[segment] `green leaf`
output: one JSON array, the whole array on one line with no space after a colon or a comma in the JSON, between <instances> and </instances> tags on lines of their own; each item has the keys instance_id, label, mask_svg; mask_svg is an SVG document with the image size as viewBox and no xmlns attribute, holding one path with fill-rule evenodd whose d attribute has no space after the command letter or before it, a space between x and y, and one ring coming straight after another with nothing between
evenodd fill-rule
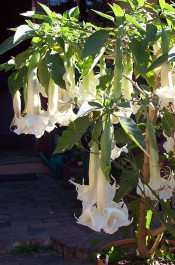
<instances>
[{"instance_id":1,"label":"green leaf","mask_svg":"<svg viewBox=\"0 0 175 265\"><path fill-rule=\"evenodd\" d=\"M166 2L164 1L166 0L159 0L159 4L162 10L164 7Z\"/></svg>"},{"instance_id":2,"label":"green leaf","mask_svg":"<svg viewBox=\"0 0 175 265\"><path fill-rule=\"evenodd\" d=\"M30 59L29 64L28 77L32 71L39 66L38 65L38 64L40 60L40 52L37 50L35 50L34 53L33 53L31 58Z\"/></svg>"},{"instance_id":3,"label":"green leaf","mask_svg":"<svg viewBox=\"0 0 175 265\"><path fill-rule=\"evenodd\" d=\"M105 51L105 47L103 47L100 51L100 52L96 57L94 56L90 56L86 58L83 60L83 64L82 77L83 77L91 72L96 65L99 61L100 59L103 55Z\"/></svg>"},{"instance_id":4,"label":"green leaf","mask_svg":"<svg viewBox=\"0 0 175 265\"><path fill-rule=\"evenodd\" d=\"M152 220L153 214L152 210L147 210L146 223L146 228L149 229L150 229Z\"/></svg>"},{"instance_id":5,"label":"green leaf","mask_svg":"<svg viewBox=\"0 0 175 265\"><path fill-rule=\"evenodd\" d=\"M113 75L109 74L107 75L101 76L99 79L99 86L98 84L97 89L101 89L104 90L109 87L111 86L112 78L113 80Z\"/></svg>"},{"instance_id":6,"label":"green leaf","mask_svg":"<svg viewBox=\"0 0 175 265\"><path fill-rule=\"evenodd\" d=\"M143 0L137 0L137 1L140 6L144 6L145 1Z\"/></svg>"},{"instance_id":7,"label":"green leaf","mask_svg":"<svg viewBox=\"0 0 175 265\"><path fill-rule=\"evenodd\" d=\"M67 18L68 19L73 18L71 17L75 18L79 18L78 17L80 13L79 8L77 7L73 7L75 8L71 8L71 9L66 11L63 13L63 17Z\"/></svg>"},{"instance_id":8,"label":"green leaf","mask_svg":"<svg viewBox=\"0 0 175 265\"><path fill-rule=\"evenodd\" d=\"M47 65L46 57L45 57L39 62L38 69L38 77L40 84L44 87L47 94L48 94L48 89L50 78L50 74L48 70Z\"/></svg>"},{"instance_id":9,"label":"green leaf","mask_svg":"<svg viewBox=\"0 0 175 265\"><path fill-rule=\"evenodd\" d=\"M12 96L16 93L16 91L20 89L22 86L23 88L23 84L27 75L28 68L26 67L21 68L19 71L17 71L13 72L9 77L8 80L8 84L9 90Z\"/></svg>"},{"instance_id":10,"label":"green leaf","mask_svg":"<svg viewBox=\"0 0 175 265\"><path fill-rule=\"evenodd\" d=\"M131 102L129 101L125 101L123 102L122 102L118 104L117 103L117 107L122 108L131 108Z\"/></svg>"},{"instance_id":11,"label":"green leaf","mask_svg":"<svg viewBox=\"0 0 175 265\"><path fill-rule=\"evenodd\" d=\"M105 123L101 138L101 153L100 166L107 180L109 180L110 173L111 169L111 154L112 136L113 136L111 132L112 127L111 123L110 118L108 115L106 119L104 122Z\"/></svg>"},{"instance_id":12,"label":"green leaf","mask_svg":"<svg viewBox=\"0 0 175 265\"><path fill-rule=\"evenodd\" d=\"M149 136L151 147L152 145L152 148L156 150L157 151L158 151L157 144L156 135L155 134L155 130L152 124L148 121L147 120L147 125L146 123L147 127Z\"/></svg>"},{"instance_id":13,"label":"green leaf","mask_svg":"<svg viewBox=\"0 0 175 265\"><path fill-rule=\"evenodd\" d=\"M119 5L115 4L111 5L109 3L109 5L112 9L116 17L116 18L120 18L124 16L124 14L123 10Z\"/></svg>"},{"instance_id":14,"label":"green leaf","mask_svg":"<svg viewBox=\"0 0 175 265\"><path fill-rule=\"evenodd\" d=\"M103 108L103 106L97 102L92 102L88 101L90 102L84 102L80 108L78 112L78 117L79 117L89 114L90 112L102 110Z\"/></svg>"},{"instance_id":15,"label":"green leaf","mask_svg":"<svg viewBox=\"0 0 175 265\"><path fill-rule=\"evenodd\" d=\"M102 124L102 120L100 116L99 118L95 117L97 118L95 123L93 124L93 128L91 140L89 143L90 148L95 140L98 144L99 140L100 135L101 137L102 127L103 129Z\"/></svg>"},{"instance_id":16,"label":"green leaf","mask_svg":"<svg viewBox=\"0 0 175 265\"><path fill-rule=\"evenodd\" d=\"M148 67L149 61L149 55L146 51L145 43L141 41L136 40L132 40L132 41L129 45L129 47L131 50L134 56L134 58L136 62L137 68L140 74L145 73Z\"/></svg>"},{"instance_id":17,"label":"green leaf","mask_svg":"<svg viewBox=\"0 0 175 265\"><path fill-rule=\"evenodd\" d=\"M25 38L30 36L31 37L35 32L33 29L26 25L20 25L19 28L18 26L15 34L14 37L14 43L18 42L24 39L27 39Z\"/></svg>"},{"instance_id":18,"label":"green leaf","mask_svg":"<svg viewBox=\"0 0 175 265\"><path fill-rule=\"evenodd\" d=\"M5 63L1 64L0 65L0 71L4 71L2 70L8 71L10 70L14 67L14 63L10 63L11 60Z\"/></svg>"},{"instance_id":19,"label":"green leaf","mask_svg":"<svg viewBox=\"0 0 175 265\"><path fill-rule=\"evenodd\" d=\"M169 12L175 13L175 8L174 10L173 6L170 5L166 3L164 5L164 10L167 10ZM173 15L174 15L174 14L173 13Z\"/></svg>"},{"instance_id":20,"label":"green leaf","mask_svg":"<svg viewBox=\"0 0 175 265\"><path fill-rule=\"evenodd\" d=\"M133 190L137 186L138 182L138 177L134 170L130 170L129 172L123 169L122 174L120 177L120 189L116 192L115 199L116 202L120 201L123 198ZM114 165L115 167L115 164Z\"/></svg>"},{"instance_id":21,"label":"green leaf","mask_svg":"<svg viewBox=\"0 0 175 265\"><path fill-rule=\"evenodd\" d=\"M15 58L15 62L17 66L17 68L19 68L24 65L29 61L30 57L34 52L34 51L30 46L28 49L18 54Z\"/></svg>"},{"instance_id":22,"label":"green leaf","mask_svg":"<svg viewBox=\"0 0 175 265\"><path fill-rule=\"evenodd\" d=\"M113 22L114 22L114 17L110 16L105 13L95 10L92 9L92 11L101 16Z\"/></svg>"},{"instance_id":23,"label":"green leaf","mask_svg":"<svg viewBox=\"0 0 175 265\"><path fill-rule=\"evenodd\" d=\"M63 76L65 72L64 62L63 61L59 54L52 51L53 52L49 52L46 54L47 66L52 78L57 85L63 88L65 88L66 87L65 82L63 79Z\"/></svg>"},{"instance_id":24,"label":"green leaf","mask_svg":"<svg viewBox=\"0 0 175 265\"><path fill-rule=\"evenodd\" d=\"M167 254L166 252L166 257L173 263L175 263L175 254L168 252Z\"/></svg>"},{"instance_id":25,"label":"green leaf","mask_svg":"<svg viewBox=\"0 0 175 265\"><path fill-rule=\"evenodd\" d=\"M128 14L125 14L125 19L126 17L127 22L133 24L135 26L137 27L135 28L138 28L144 31L145 31L145 30L138 21L136 21L134 17Z\"/></svg>"},{"instance_id":26,"label":"green leaf","mask_svg":"<svg viewBox=\"0 0 175 265\"><path fill-rule=\"evenodd\" d=\"M82 58L84 58L88 56L93 55L97 53L99 53L100 49L105 45L108 39L108 32L105 30L102 29L97 31L88 37L84 45L84 48L82 52Z\"/></svg>"},{"instance_id":27,"label":"green leaf","mask_svg":"<svg viewBox=\"0 0 175 265\"><path fill-rule=\"evenodd\" d=\"M157 58L146 71L146 73L153 70L158 67L162 65L162 64L166 62L170 62L175 60L175 52L171 53L170 52L165 54L164 54Z\"/></svg>"},{"instance_id":28,"label":"green leaf","mask_svg":"<svg viewBox=\"0 0 175 265\"><path fill-rule=\"evenodd\" d=\"M163 114L161 119L162 127L163 131L165 131L165 134L170 137L171 136L173 135L174 129L174 117L173 113L171 113L166 109L164 107L163 112Z\"/></svg>"},{"instance_id":29,"label":"green leaf","mask_svg":"<svg viewBox=\"0 0 175 265\"><path fill-rule=\"evenodd\" d=\"M85 117L80 117L75 120L75 121L70 123L67 128L63 133L61 138L54 152L54 153L58 153L62 152L66 150L71 150L74 145L80 140L82 136L86 131L90 124L90 121L88 116L83 116Z\"/></svg>"},{"instance_id":30,"label":"green leaf","mask_svg":"<svg viewBox=\"0 0 175 265\"><path fill-rule=\"evenodd\" d=\"M31 34L32 35L32 30L30 33L30 34L28 34L25 35L19 39L14 44L14 36L12 36L7 39L0 44L0 55L4 54L4 53L18 45L19 43L31 37L33 37L29 35Z\"/></svg>"},{"instance_id":31,"label":"green leaf","mask_svg":"<svg viewBox=\"0 0 175 265\"><path fill-rule=\"evenodd\" d=\"M50 17L52 17L52 12L49 7L45 5L38 2L38 4L42 7L46 14Z\"/></svg>"},{"instance_id":32,"label":"green leaf","mask_svg":"<svg viewBox=\"0 0 175 265\"><path fill-rule=\"evenodd\" d=\"M123 117L118 117L119 121L121 125L124 130L129 136L136 144L139 147L145 152L146 152L146 146L144 138L141 131L140 130L137 125L133 120L134 119Z\"/></svg>"},{"instance_id":33,"label":"green leaf","mask_svg":"<svg viewBox=\"0 0 175 265\"><path fill-rule=\"evenodd\" d=\"M19 14L26 17L28 17L38 19L44 20L48 19L48 16L44 15L41 13L33 11L28 11L24 13Z\"/></svg>"},{"instance_id":34,"label":"green leaf","mask_svg":"<svg viewBox=\"0 0 175 265\"><path fill-rule=\"evenodd\" d=\"M146 27L146 40L149 44L150 43L157 41L159 37L157 34L157 27L152 24L147 24Z\"/></svg>"}]
</instances>

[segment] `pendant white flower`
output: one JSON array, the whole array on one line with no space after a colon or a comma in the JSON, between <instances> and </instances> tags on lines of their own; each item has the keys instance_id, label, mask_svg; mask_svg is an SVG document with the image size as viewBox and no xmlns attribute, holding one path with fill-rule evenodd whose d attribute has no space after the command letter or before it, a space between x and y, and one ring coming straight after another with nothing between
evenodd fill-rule
<instances>
[{"instance_id":1,"label":"pendant white flower","mask_svg":"<svg viewBox=\"0 0 175 265\"><path fill-rule=\"evenodd\" d=\"M83 210L82 215L78 218L77 222L80 224L87 226L93 230L99 232L103 230L105 232L111 234L115 233L120 227L129 225L131 222L128 218L128 211L126 206L124 202L122 201L118 203L114 203L113 199L115 195L116 190L115 181L113 185L112 185L107 181L100 167L99 167L97 183L97 202L94 204L83 202Z\"/></svg>"},{"instance_id":2,"label":"pendant white flower","mask_svg":"<svg viewBox=\"0 0 175 265\"><path fill-rule=\"evenodd\" d=\"M122 85L122 91L123 95L126 100L131 100L132 98L132 94L134 90L133 89L133 85L131 81L132 79L133 71L133 67L131 58L127 58L126 62L124 64L123 68Z\"/></svg>"},{"instance_id":3,"label":"pendant white flower","mask_svg":"<svg viewBox=\"0 0 175 265\"><path fill-rule=\"evenodd\" d=\"M97 143L94 140L94 143L92 144L89 162L89 184L84 185L78 184L70 180L71 183L75 185L78 193L77 199L87 203L88 204L92 204L96 203L97 199L97 193L96 189L97 185L97 178L99 167L99 162L100 164L99 157L99 151Z\"/></svg>"},{"instance_id":4,"label":"pendant white flower","mask_svg":"<svg viewBox=\"0 0 175 265\"><path fill-rule=\"evenodd\" d=\"M10 127L15 126L16 126L16 120L19 119L20 115L21 117L21 95L19 91L17 90L13 97L13 103L14 117L11 123Z\"/></svg>"},{"instance_id":5,"label":"pendant white flower","mask_svg":"<svg viewBox=\"0 0 175 265\"><path fill-rule=\"evenodd\" d=\"M144 184L139 178L139 182L137 188L137 194L143 196L149 197L152 200L157 200L157 198L155 195L155 194L161 199L171 199L173 190L171 189L170 188L170 184L169 180L171 179L166 179L160 176L160 170L158 153L151 145L150 148L150 180L148 184L149 185Z\"/></svg>"},{"instance_id":6,"label":"pendant white flower","mask_svg":"<svg viewBox=\"0 0 175 265\"><path fill-rule=\"evenodd\" d=\"M174 108L175 104L175 88L173 87L171 88L167 86L166 87L162 87L155 90L155 94L159 97L159 105L160 109L163 109L164 107L170 112L172 112Z\"/></svg>"},{"instance_id":7,"label":"pendant white flower","mask_svg":"<svg viewBox=\"0 0 175 265\"><path fill-rule=\"evenodd\" d=\"M86 101L92 101L96 99L96 88L98 84L99 86L99 76L94 74L92 70L90 73L82 78L83 79L79 81L79 86L77 88L78 103L79 107Z\"/></svg>"},{"instance_id":8,"label":"pendant white flower","mask_svg":"<svg viewBox=\"0 0 175 265\"><path fill-rule=\"evenodd\" d=\"M15 123L16 129L13 131L17 134L23 134L21 133L28 134L34 134L36 138L37 138L41 137L44 133L46 126L48 122L48 117L44 116L44 112L41 107L41 102L39 93L40 91L40 84L37 78L37 70L33 69L30 74L28 79L27 94L26 112L25 116L19 116L19 118L16 118Z\"/></svg>"}]
</instances>

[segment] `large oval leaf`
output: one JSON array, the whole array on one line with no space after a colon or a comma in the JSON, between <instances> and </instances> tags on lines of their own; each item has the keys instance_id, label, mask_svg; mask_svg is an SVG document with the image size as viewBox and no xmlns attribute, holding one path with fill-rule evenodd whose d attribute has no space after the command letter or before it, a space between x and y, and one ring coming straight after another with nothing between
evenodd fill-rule
<instances>
[{"instance_id":1,"label":"large oval leaf","mask_svg":"<svg viewBox=\"0 0 175 265\"><path fill-rule=\"evenodd\" d=\"M133 120L134 119L124 117L120 117L118 118L121 125L124 130L129 136L136 144L139 147L146 153L146 146L144 138L141 131L140 130L137 125Z\"/></svg>"},{"instance_id":2,"label":"large oval leaf","mask_svg":"<svg viewBox=\"0 0 175 265\"><path fill-rule=\"evenodd\" d=\"M47 93L48 93L48 89L50 78L50 74L48 70L47 65L46 59L45 57L39 62L38 69L38 78L41 85L45 88L46 92Z\"/></svg>"},{"instance_id":3,"label":"large oval leaf","mask_svg":"<svg viewBox=\"0 0 175 265\"><path fill-rule=\"evenodd\" d=\"M83 116L85 117L80 117L75 120L75 121L70 123L67 128L63 133L61 138L58 144L54 153L59 153L67 150L71 150L74 145L80 140L82 136L86 131L90 124L90 121L88 116Z\"/></svg>"},{"instance_id":4,"label":"large oval leaf","mask_svg":"<svg viewBox=\"0 0 175 265\"><path fill-rule=\"evenodd\" d=\"M59 54L54 52L48 52L46 56L47 63L48 69L51 75L51 76L55 83L56 84L61 87L63 88L67 87L65 85L65 81L63 80L63 76L65 72L64 62L63 61Z\"/></svg>"},{"instance_id":5,"label":"large oval leaf","mask_svg":"<svg viewBox=\"0 0 175 265\"><path fill-rule=\"evenodd\" d=\"M78 112L78 116L80 117L88 114L93 111L98 111L103 109L103 106L97 102L84 102L80 108Z\"/></svg>"},{"instance_id":6,"label":"large oval leaf","mask_svg":"<svg viewBox=\"0 0 175 265\"><path fill-rule=\"evenodd\" d=\"M97 31L88 37L85 43L84 48L82 52L82 58L84 58L88 56L93 55L99 52L101 48L105 45L108 39L108 31L102 29Z\"/></svg>"}]
</instances>

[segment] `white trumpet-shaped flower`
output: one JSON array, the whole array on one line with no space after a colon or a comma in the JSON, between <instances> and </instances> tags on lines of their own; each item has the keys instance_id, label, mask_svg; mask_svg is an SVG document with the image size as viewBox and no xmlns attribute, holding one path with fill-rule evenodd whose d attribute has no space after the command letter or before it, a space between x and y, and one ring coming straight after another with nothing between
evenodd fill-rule
<instances>
[{"instance_id":1,"label":"white trumpet-shaped flower","mask_svg":"<svg viewBox=\"0 0 175 265\"><path fill-rule=\"evenodd\" d=\"M21 95L19 91L20 90L17 90L14 95L13 98L13 103L14 117L11 123L10 127L15 126L16 126L16 120L19 119L20 115L21 117Z\"/></svg>"},{"instance_id":2,"label":"white trumpet-shaped flower","mask_svg":"<svg viewBox=\"0 0 175 265\"><path fill-rule=\"evenodd\" d=\"M171 66L169 62L167 62L161 65L161 87L155 90L155 94L159 97L159 101L160 109L164 108L164 107L168 109L170 112L174 110L175 102L175 89L173 84L172 71Z\"/></svg>"},{"instance_id":3,"label":"white trumpet-shaped flower","mask_svg":"<svg viewBox=\"0 0 175 265\"><path fill-rule=\"evenodd\" d=\"M132 222L128 218L128 211L126 206L123 201L116 204L113 200L116 191L116 187L115 183L112 185L108 182L103 173L100 167L99 168L97 182L97 200L95 204L83 202L83 211L81 216L79 217L77 223L87 226L93 230L98 232L103 231L107 233L112 234L116 232L120 227L129 225Z\"/></svg>"},{"instance_id":4,"label":"white trumpet-shaped flower","mask_svg":"<svg viewBox=\"0 0 175 265\"><path fill-rule=\"evenodd\" d=\"M79 81L79 86L77 88L78 101L78 105L80 106L86 101L92 101L96 99L96 88L99 84L99 80L98 75L95 75L92 70L90 73L82 78L83 79Z\"/></svg>"},{"instance_id":5,"label":"white trumpet-shaped flower","mask_svg":"<svg viewBox=\"0 0 175 265\"><path fill-rule=\"evenodd\" d=\"M132 94L134 90L133 89L132 79L133 71L133 67L131 58L127 58L127 60L124 65L123 68L122 85L122 91L123 95L126 100L131 100L132 98Z\"/></svg>"},{"instance_id":6,"label":"white trumpet-shaped flower","mask_svg":"<svg viewBox=\"0 0 175 265\"><path fill-rule=\"evenodd\" d=\"M159 97L159 103L160 109L163 109L164 107L170 111L171 112L175 105L175 88L173 87L171 88L167 86L166 87L162 87L155 90L155 94Z\"/></svg>"},{"instance_id":7,"label":"white trumpet-shaped flower","mask_svg":"<svg viewBox=\"0 0 175 265\"><path fill-rule=\"evenodd\" d=\"M151 145L150 148L150 180L148 184L149 185L143 184L143 183L140 179L137 187L137 194L143 196L149 197L152 200L157 200L156 195L161 199L169 199L172 197L172 193L173 191L170 187L170 178L168 179L162 178L160 174L160 170L158 153Z\"/></svg>"},{"instance_id":8,"label":"white trumpet-shaped flower","mask_svg":"<svg viewBox=\"0 0 175 265\"><path fill-rule=\"evenodd\" d=\"M96 190L97 184L97 178L99 167L99 151L97 143L94 140L94 143L92 144L89 162L89 184L84 185L78 184L70 180L71 183L75 185L78 193L77 199L78 199L87 203L88 204L92 204L96 203L97 199L97 194Z\"/></svg>"},{"instance_id":9,"label":"white trumpet-shaped flower","mask_svg":"<svg viewBox=\"0 0 175 265\"><path fill-rule=\"evenodd\" d=\"M53 124L58 124L61 126L68 126L70 122L75 120L77 117L73 110L73 104L69 103L71 99L70 100L70 95L68 91L65 89L60 89L59 87L58 92L58 99L56 111L54 115L53 114L49 121Z\"/></svg>"},{"instance_id":10,"label":"white trumpet-shaped flower","mask_svg":"<svg viewBox=\"0 0 175 265\"><path fill-rule=\"evenodd\" d=\"M33 69L30 74L28 79L27 96L27 102L26 106L27 112L24 117L23 115L19 116L19 118L16 118L15 123L16 129L15 127L14 132L17 134L23 134L21 133L28 134L33 134L38 138L42 136L44 134L45 128L48 122L48 117L47 117L43 115L44 111L41 108L41 102L39 93L40 91L40 84L37 78L37 76L36 69Z\"/></svg>"}]
</instances>

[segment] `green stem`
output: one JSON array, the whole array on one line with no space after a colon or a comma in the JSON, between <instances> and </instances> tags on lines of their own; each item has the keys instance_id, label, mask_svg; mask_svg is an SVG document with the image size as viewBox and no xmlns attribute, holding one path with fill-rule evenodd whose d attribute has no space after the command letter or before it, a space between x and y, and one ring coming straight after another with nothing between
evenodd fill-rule
<instances>
[{"instance_id":1,"label":"green stem","mask_svg":"<svg viewBox=\"0 0 175 265\"><path fill-rule=\"evenodd\" d=\"M114 75L114 86L113 97L119 97L121 96L122 80L122 44L121 37L117 37L115 49L116 54L115 58Z\"/></svg>"}]
</instances>

